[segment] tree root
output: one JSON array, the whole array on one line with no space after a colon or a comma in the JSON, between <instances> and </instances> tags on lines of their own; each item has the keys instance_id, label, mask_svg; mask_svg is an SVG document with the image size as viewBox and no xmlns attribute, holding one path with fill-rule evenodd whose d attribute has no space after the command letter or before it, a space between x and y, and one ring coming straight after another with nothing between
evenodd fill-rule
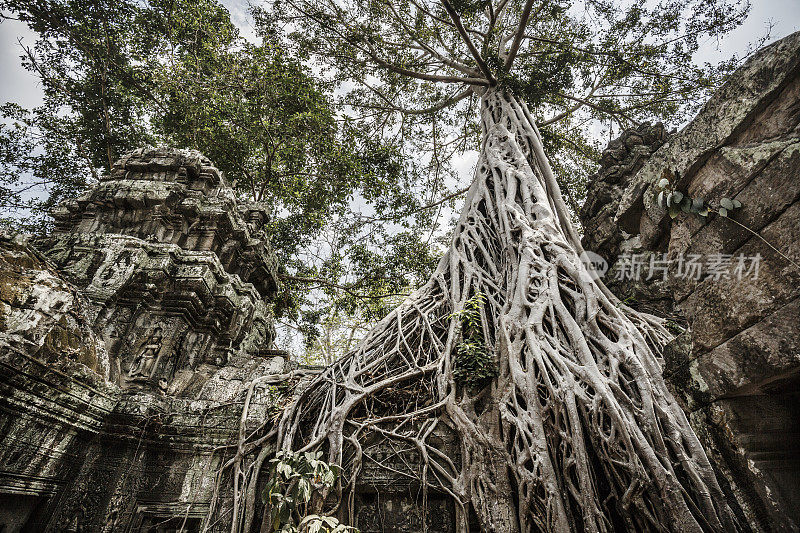
<instances>
[{"instance_id":1,"label":"tree root","mask_svg":"<svg viewBox=\"0 0 800 533\"><path fill-rule=\"evenodd\" d=\"M670 337L659 319L623 307L600 281L591 279L579 258L582 248L543 151L541 138L524 104L502 89L492 89L483 94L484 149L450 248L427 283L381 321L356 350L331 366L299 394L273 431L277 448L289 451L324 450L327 461L343 466L343 475L329 500L342 517L355 525L355 492L366 460L391 473L410 477L426 498L432 491L450 496L455 503L457 532L468 532L471 508L483 531L734 531L739 530L701 445L661 377L660 350ZM480 390L458 383L453 376L454 357L460 340L457 314L477 292L485 296L481 319L486 347L498 363L499 376ZM266 455L263 439L253 467L241 473L247 438L242 434L233 464L237 495L247 486L244 507L252 517L254 480ZM393 451L396 461L387 465L368 454L376 445ZM442 444L442 432L456 435L455 451Z\"/></svg>"}]
</instances>

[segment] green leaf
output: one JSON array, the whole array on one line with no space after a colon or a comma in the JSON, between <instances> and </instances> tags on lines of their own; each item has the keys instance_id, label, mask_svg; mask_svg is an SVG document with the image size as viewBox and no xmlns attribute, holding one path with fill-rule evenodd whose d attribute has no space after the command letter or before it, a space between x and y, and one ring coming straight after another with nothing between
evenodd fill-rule
<instances>
[{"instance_id":1,"label":"green leaf","mask_svg":"<svg viewBox=\"0 0 800 533\"><path fill-rule=\"evenodd\" d=\"M723 217L727 217L728 215L728 210L724 207L720 207L718 211L719 215Z\"/></svg>"},{"instance_id":2,"label":"green leaf","mask_svg":"<svg viewBox=\"0 0 800 533\"><path fill-rule=\"evenodd\" d=\"M742 204L739 200L734 199L732 202L733 205L735 209L741 208Z\"/></svg>"},{"instance_id":3,"label":"green leaf","mask_svg":"<svg viewBox=\"0 0 800 533\"><path fill-rule=\"evenodd\" d=\"M323 525L322 517L315 514L304 517L300 523L300 527L306 526L307 529L305 531L308 533L316 533L320 531Z\"/></svg>"},{"instance_id":4,"label":"green leaf","mask_svg":"<svg viewBox=\"0 0 800 533\"><path fill-rule=\"evenodd\" d=\"M669 181L668 179L664 178L662 178L658 183L658 187L662 189L664 189L668 187L670 182Z\"/></svg>"},{"instance_id":5,"label":"green leaf","mask_svg":"<svg viewBox=\"0 0 800 533\"><path fill-rule=\"evenodd\" d=\"M726 209L727 210L731 210L735 209L733 202L728 198L725 197L720 200L720 205L721 207Z\"/></svg>"},{"instance_id":6,"label":"green leaf","mask_svg":"<svg viewBox=\"0 0 800 533\"><path fill-rule=\"evenodd\" d=\"M291 478L292 473L292 469L290 465L284 462L280 462L277 466L277 472L282 475L287 479Z\"/></svg>"},{"instance_id":7,"label":"green leaf","mask_svg":"<svg viewBox=\"0 0 800 533\"><path fill-rule=\"evenodd\" d=\"M673 194L673 203L679 203L683 200L684 196L680 191L675 191Z\"/></svg>"},{"instance_id":8,"label":"green leaf","mask_svg":"<svg viewBox=\"0 0 800 533\"><path fill-rule=\"evenodd\" d=\"M676 205L671 205L669 208L668 212L671 219L675 219L680 212L680 207Z\"/></svg>"},{"instance_id":9,"label":"green leaf","mask_svg":"<svg viewBox=\"0 0 800 533\"><path fill-rule=\"evenodd\" d=\"M658 206L663 208L664 206L664 192L662 191L660 191L657 196L657 204Z\"/></svg>"},{"instance_id":10,"label":"green leaf","mask_svg":"<svg viewBox=\"0 0 800 533\"><path fill-rule=\"evenodd\" d=\"M306 478L301 478L298 482L297 488L298 494L298 500L302 503L306 503L310 500L311 494L311 487L309 482Z\"/></svg>"}]
</instances>

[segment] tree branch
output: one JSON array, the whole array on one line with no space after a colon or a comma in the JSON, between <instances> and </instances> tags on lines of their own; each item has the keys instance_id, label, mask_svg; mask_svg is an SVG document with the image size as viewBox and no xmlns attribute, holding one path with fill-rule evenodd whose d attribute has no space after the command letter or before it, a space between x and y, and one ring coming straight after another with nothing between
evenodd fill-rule
<instances>
[{"instance_id":1,"label":"tree branch","mask_svg":"<svg viewBox=\"0 0 800 533\"><path fill-rule=\"evenodd\" d=\"M365 223L370 223L374 222L395 220L409 216L418 212L426 210L440 205L447 201L457 197L469 191L469 186L460 190L450 194L434 202L409 211L404 213L388 217L366 218Z\"/></svg>"},{"instance_id":2,"label":"tree branch","mask_svg":"<svg viewBox=\"0 0 800 533\"><path fill-rule=\"evenodd\" d=\"M456 12L448 0L442 0L442 4L449 15L452 19L458 31L476 62L488 81L490 86L496 85L496 80L481 56L468 34L463 25L460 17Z\"/></svg>"},{"instance_id":3,"label":"tree branch","mask_svg":"<svg viewBox=\"0 0 800 533\"><path fill-rule=\"evenodd\" d=\"M576 99L576 104L562 112L547 120L540 123L539 126L547 126L565 118L581 108L585 105L587 105L588 99L592 97L599 86L599 81L594 85L589 93L584 97L580 99Z\"/></svg>"},{"instance_id":4,"label":"tree branch","mask_svg":"<svg viewBox=\"0 0 800 533\"><path fill-rule=\"evenodd\" d=\"M409 26L396 9L393 1L390 0L386 3L394 15L395 19L403 26L409 35L421 48L437 58L445 64L469 76L475 76L475 71L474 70L456 60L450 59L446 57L420 39L414 36L414 30Z\"/></svg>"},{"instance_id":5,"label":"tree branch","mask_svg":"<svg viewBox=\"0 0 800 533\"><path fill-rule=\"evenodd\" d=\"M380 66L396 73L422 80L449 83L464 83L470 85L490 85L487 80L480 78L448 76L433 74L411 70L394 64L381 58L369 47L364 47L352 42L351 38L327 24L299 6L295 1L289 0L290 5L296 9L305 16L314 21L319 25L328 29L344 41L354 48L366 54L376 63ZM351 29L344 23L342 23L349 30Z\"/></svg>"},{"instance_id":6,"label":"tree branch","mask_svg":"<svg viewBox=\"0 0 800 533\"><path fill-rule=\"evenodd\" d=\"M291 281L296 281L302 283L313 283L341 290L356 298L367 299L380 299L399 296L407 296L407 293L393 293L378 295L370 295L360 294L352 291L350 286L341 285L326 279L310 277L287 275L280 275L280 280Z\"/></svg>"},{"instance_id":7,"label":"tree branch","mask_svg":"<svg viewBox=\"0 0 800 533\"><path fill-rule=\"evenodd\" d=\"M633 124L638 126L640 123L636 120L626 114L622 111L614 111L603 108L585 99L561 93L555 93L560 97L574 101L591 108L603 113L614 116L619 116L629 121Z\"/></svg>"},{"instance_id":8,"label":"tree branch","mask_svg":"<svg viewBox=\"0 0 800 533\"><path fill-rule=\"evenodd\" d=\"M514 40L504 63L504 71L508 73L520 47L531 12L533 4L533 0L527 0L523 10Z\"/></svg>"},{"instance_id":9,"label":"tree branch","mask_svg":"<svg viewBox=\"0 0 800 533\"><path fill-rule=\"evenodd\" d=\"M352 104L348 104L353 107L358 107L389 110L408 115L424 115L434 113L458 102L469 96L473 92L471 88L468 88L456 95L441 101L435 105L422 109L412 109L404 108L394 105L388 97L376 88L364 83L364 85L376 94L387 104L387 107L377 106L379 105L369 106L364 104L356 106Z\"/></svg>"}]
</instances>

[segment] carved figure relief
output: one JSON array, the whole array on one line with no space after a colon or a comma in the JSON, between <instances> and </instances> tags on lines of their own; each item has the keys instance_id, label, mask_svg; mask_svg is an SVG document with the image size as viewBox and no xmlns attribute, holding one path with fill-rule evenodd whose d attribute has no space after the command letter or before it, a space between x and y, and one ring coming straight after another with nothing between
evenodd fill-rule
<instances>
[{"instance_id":1,"label":"carved figure relief","mask_svg":"<svg viewBox=\"0 0 800 533\"><path fill-rule=\"evenodd\" d=\"M134 253L130 250L124 250L118 254L117 258L104 263L102 267L96 272L90 287L96 290L108 291L117 288L122 287L134 271L135 267ZM109 252L113 255L113 251Z\"/></svg>"},{"instance_id":2,"label":"carved figure relief","mask_svg":"<svg viewBox=\"0 0 800 533\"><path fill-rule=\"evenodd\" d=\"M146 340L135 355L130 367L128 374L129 378L148 379L150 378L157 358L162 346L163 334L163 330L160 325L156 325Z\"/></svg>"},{"instance_id":3,"label":"carved figure relief","mask_svg":"<svg viewBox=\"0 0 800 533\"><path fill-rule=\"evenodd\" d=\"M132 262L131 259L131 252L126 250L121 253L114 265L105 269L100 277L101 285L106 286L113 285L115 274L128 270Z\"/></svg>"}]
</instances>

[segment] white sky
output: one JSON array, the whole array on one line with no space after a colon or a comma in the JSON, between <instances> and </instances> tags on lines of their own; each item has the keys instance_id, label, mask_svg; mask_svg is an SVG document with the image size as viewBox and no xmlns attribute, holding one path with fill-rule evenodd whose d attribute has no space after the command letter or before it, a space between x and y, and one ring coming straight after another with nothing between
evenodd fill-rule
<instances>
[{"instance_id":1,"label":"white sky","mask_svg":"<svg viewBox=\"0 0 800 533\"><path fill-rule=\"evenodd\" d=\"M746 52L748 43L755 41L772 25L771 40L776 40L800 30L800 0L752 0L752 9L747 21L720 42L710 42L696 58L702 62L716 62L729 58L734 54L742 54ZM35 77L20 66L20 56L22 52L18 39L29 46L34 44L35 36L24 24L11 20L0 22L0 103L14 101L26 107L32 107L41 102L42 92ZM232 14L232 19L241 29L244 37L250 37L254 34L246 15L246 0L221 0Z\"/></svg>"}]
</instances>

